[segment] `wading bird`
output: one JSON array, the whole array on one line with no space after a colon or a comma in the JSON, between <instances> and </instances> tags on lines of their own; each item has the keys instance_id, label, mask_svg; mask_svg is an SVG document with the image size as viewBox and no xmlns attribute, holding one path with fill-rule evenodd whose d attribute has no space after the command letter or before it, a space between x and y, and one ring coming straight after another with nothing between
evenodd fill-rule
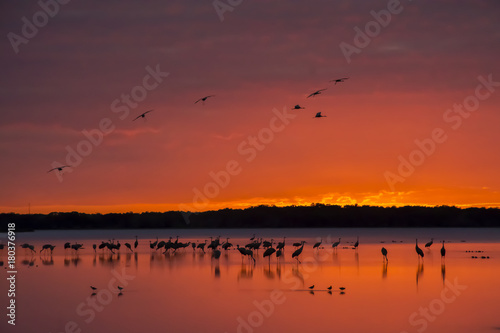
<instances>
[{"instance_id":1,"label":"wading bird","mask_svg":"<svg viewBox=\"0 0 500 333\"><path fill-rule=\"evenodd\" d=\"M427 242L425 245L426 248L429 248L433 243L433 238L431 238L431 241Z\"/></svg>"},{"instance_id":2,"label":"wading bird","mask_svg":"<svg viewBox=\"0 0 500 333\"><path fill-rule=\"evenodd\" d=\"M63 169L68 167L72 167L69 165L63 165L59 167L56 167L48 171L47 173L49 173L55 170L59 170L57 171L62 172Z\"/></svg>"},{"instance_id":3,"label":"wading bird","mask_svg":"<svg viewBox=\"0 0 500 333\"><path fill-rule=\"evenodd\" d=\"M95 244L92 245L94 252L96 252L97 245Z\"/></svg>"},{"instance_id":4,"label":"wading bird","mask_svg":"<svg viewBox=\"0 0 500 333\"><path fill-rule=\"evenodd\" d=\"M314 92L307 96L307 98L314 97L317 95L321 94L321 92L327 90L327 88L323 88L325 89L321 89Z\"/></svg>"},{"instance_id":5,"label":"wading bird","mask_svg":"<svg viewBox=\"0 0 500 333\"><path fill-rule=\"evenodd\" d=\"M415 249L417 253L419 258L422 257L422 258L424 257L424 253L423 252L418 246L418 239L416 239L416 244Z\"/></svg>"},{"instance_id":6,"label":"wading bird","mask_svg":"<svg viewBox=\"0 0 500 333\"><path fill-rule=\"evenodd\" d=\"M97 288L93 286L90 286L91 289L95 291L96 289L97 291Z\"/></svg>"},{"instance_id":7,"label":"wading bird","mask_svg":"<svg viewBox=\"0 0 500 333\"><path fill-rule=\"evenodd\" d=\"M313 288L314 290L315 285L310 286L308 288L312 290Z\"/></svg>"},{"instance_id":8,"label":"wading bird","mask_svg":"<svg viewBox=\"0 0 500 333\"><path fill-rule=\"evenodd\" d=\"M268 248L264 251L263 256L263 258L268 257L269 257L269 262L270 264L270 259L272 254L277 251L275 250L272 246Z\"/></svg>"},{"instance_id":9,"label":"wading bird","mask_svg":"<svg viewBox=\"0 0 500 333\"><path fill-rule=\"evenodd\" d=\"M343 78L335 79L328 81L331 82L335 82L335 86L338 83L345 82L345 80L349 79L349 77L345 77Z\"/></svg>"},{"instance_id":10,"label":"wading bird","mask_svg":"<svg viewBox=\"0 0 500 333\"><path fill-rule=\"evenodd\" d=\"M134 243L134 249L136 249L138 245L138 240L136 235L135 237L136 239Z\"/></svg>"},{"instance_id":11,"label":"wading bird","mask_svg":"<svg viewBox=\"0 0 500 333\"><path fill-rule=\"evenodd\" d=\"M131 245L128 243L124 243L125 246L132 252L134 252L132 249Z\"/></svg>"},{"instance_id":12,"label":"wading bird","mask_svg":"<svg viewBox=\"0 0 500 333\"><path fill-rule=\"evenodd\" d=\"M328 117L323 115L322 116L321 112L319 112L313 117L315 118Z\"/></svg>"},{"instance_id":13,"label":"wading bird","mask_svg":"<svg viewBox=\"0 0 500 333\"><path fill-rule=\"evenodd\" d=\"M216 95L209 95L207 96L206 96L197 100L194 104L198 103L198 102L202 101L203 105L207 99L211 97L213 97Z\"/></svg>"},{"instance_id":14,"label":"wading bird","mask_svg":"<svg viewBox=\"0 0 500 333\"><path fill-rule=\"evenodd\" d=\"M279 242L276 248L278 250L284 249L285 245L285 241L286 237L283 237L283 242Z\"/></svg>"},{"instance_id":15,"label":"wading bird","mask_svg":"<svg viewBox=\"0 0 500 333\"><path fill-rule=\"evenodd\" d=\"M219 259L221 255L221 251L217 249L214 249L212 253L212 257L216 259Z\"/></svg>"},{"instance_id":16,"label":"wading bird","mask_svg":"<svg viewBox=\"0 0 500 333\"><path fill-rule=\"evenodd\" d=\"M313 250L315 248L319 248L321 246L322 242L322 238L320 238L320 241L315 243L313 246Z\"/></svg>"},{"instance_id":17,"label":"wading bird","mask_svg":"<svg viewBox=\"0 0 500 333\"><path fill-rule=\"evenodd\" d=\"M441 253L441 257L444 258L446 253L446 250L444 246L445 241L443 239L442 243L442 247L440 251Z\"/></svg>"},{"instance_id":18,"label":"wading bird","mask_svg":"<svg viewBox=\"0 0 500 333\"><path fill-rule=\"evenodd\" d=\"M297 262L300 263L299 256L303 250L305 241L302 241L302 246L300 248L293 252L292 257L293 258L297 257L296 258Z\"/></svg>"},{"instance_id":19,"label":"wading bird","mask_svg":"<svg viewBox=\"0 0 500 333\"><path fill-rule=\"evenodd\" d=\"M355 244L354 245L354 249L357 249L359 245L359 236L357 236L357 240Z\"/></svg>"},{"instance_id":20,"label":"wading bird","mask_svg":"<svg viewBox=\"0 0 500 333\"><path fill-rule=\"evenodd\" d=\"M149 110L145 112L133 119L133 121L134 121L140 118L146 119L145 117L147 113L149 113L155 110Z\"/></svg>"},{"instance_id":21,"label":"wading bird","mask_svg":"<svg viewBox=\"0 0 500 333\"><path fill-rule=\"evenodd\" d=\"M388 261L387 256L388 251L387 250L385 247L382 247L381 252L383 255L385 261Z\"/></svg>"},{"instance_id":22,"label":"wading bird","mask_svg":"<svg viewBox=\"0 0 500 333\"><path fill-rule=\"evenodd\" d=\"M40 254L42 251L46 251L45 252L50 249L51 255L53 251L53 249L56 247L50 244L45 244L44 246L43 244L41 251L40 249Z\"/></svg>"},{"instance_id":23,"label":"wading bird","mask_svg":"<svg viewBox=\"0 0 500 333\"><path fill-rule=\"evenodd\" d=\"M305 109L305 107L301 107L300 105L295 105L292 109L292 110Z\"/></svg>"},{"instance_id":24,"label":"wading bird","mask_svg":"<svg viewBox=\"0 0 500 333\"><path fill-rule=\"evenodd\" d=\"M330 286L326 288L330 291L332 290L332 286L330 284Z\"/></svg>"},{"instance_id":25,"label":"wading bird","mask_svg":"<svg viewBox=\"0 0 500 333\"><path fill-rule=\"evenodd\" d=\"M204 248L207 242L207 240L205 240L204 243L201 243L197 245L197 248L201 249L203 252L204 254L205 252Z\"/></svg>"},{"instance_id":26,"label":"wading bird","mask_svg":"<svg viewBox=\"0 0 500 333\"><path fill-rule=\"evenodd\" d=\"M340 236L338 241L333 243L332 245L332 249L333 248L336 250L341 241L341 240Z\"/></svg>"}]
</instances>

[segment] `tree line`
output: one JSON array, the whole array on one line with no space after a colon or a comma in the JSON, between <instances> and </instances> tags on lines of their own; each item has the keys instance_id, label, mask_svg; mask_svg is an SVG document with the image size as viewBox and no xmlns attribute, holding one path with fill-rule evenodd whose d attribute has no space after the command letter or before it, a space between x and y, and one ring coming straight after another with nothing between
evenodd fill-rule
<instances>
[{"instance_id":1,"label":"tree line","mask_svg":"<svg viewBox=\"0 0 500 333\"><path fill-rule=\"evenodd\" d=\"M313 204L309 206L293 206L281 207L261 205L244 209L225 209L195 213L175 211L160 212L93 214L74 212L54 212L47 214L27 214L5 213L0 214L0 220L5 232L7 223L16 222L16 231L22 231L52 229L130 229L153 228L290 228L364 227L368 228L389 227L500 227L500 208L461 208L450 206L425 207L421 206L389 207L349 205L345 206L318 204Z\"/></svg>"}]
</instances>

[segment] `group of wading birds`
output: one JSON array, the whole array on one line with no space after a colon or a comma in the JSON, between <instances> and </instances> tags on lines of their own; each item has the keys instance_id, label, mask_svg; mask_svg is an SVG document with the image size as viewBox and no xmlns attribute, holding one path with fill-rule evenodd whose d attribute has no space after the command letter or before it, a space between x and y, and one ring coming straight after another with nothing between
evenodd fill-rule
<instances>
[{"instance_id":1,"label":"group of wading birds","mask_svg":"<svg viewBox=\"0 0 500 333\"><path fill-rule=\"evenodd\" d=\"M178 235L175 240L171 236L168 241L161 240L149 241L149 246L151 250L157 251L162 250L163 254L174 253L180 249L184 249L191 246L194 251L199 250L205 253L205 249L210 250L212 258L219 259L222 253L221 250L226 251L234 247L227 237L225 242L220 242L220 236L214 238L210 236L210 244L206 240L197 244L196 242L181 242ZM255 264L255 260L254 251L258 252L261 247L265 249L262 256L271 260L272 255L276 255L278 262L283 255L286 239L284 236L282 241L276 243L273 238L269 241L261 238L256 239L254 234L250 239L250 242L243 247L236 245L235 249L239 251L243 258L246 257ZM108 250L111 254L115 254L115 251L120 251L121 245L120 241L111 240L106 241L102 241L100 245L94 244L92 246L95 253L98 249L103 251ZM296 259L297 263L301 263L299 258L304 248L306 241L300 241L292 244L295 249L292 255L292 259ZM72 250L76 253L83 248L83 244L66 242L64 245L65 250ZM44 244L40 250L40 254L52 254L56 245L48 244ZM126 242L124 244L129 251L134 252L137 248L139 243L137 235L134 244ZM416 239L415 249L419 259L424 257L424 252L418 245L418 239ZM28 249L36 253L34 246L25 242L20 248ZM381 251L384 260L388 263L388 252L386 248L382 246ZM446 256L446 251L443 239L440 251L442 260ZM332 243L331 247L336 251L341 242L341 237L337 241ZM322 248L323 241L321 240L313 245L313 249L318 249ZM359 236L351 248L356 250L359 246ZM433 239L425 244L425 248L430 248L433 243Z\"/></svg>"}]
</instances>

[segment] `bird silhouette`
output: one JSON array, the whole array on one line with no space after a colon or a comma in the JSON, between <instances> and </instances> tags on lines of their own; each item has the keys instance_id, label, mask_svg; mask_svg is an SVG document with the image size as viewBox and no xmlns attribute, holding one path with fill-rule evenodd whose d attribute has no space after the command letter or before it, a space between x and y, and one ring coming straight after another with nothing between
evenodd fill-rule
<instances>
[{"instance_id":1,"label":"bird silhouette","mask_svg":"<svg viewBox=\"0 0 500 333\"><path fill-rule=\"evenodd\" d=\"M322 242L322 238L320 238L320 241L315 243L313 246L313 250L315 248L319 248L321 246Z\"/></svg>"},{"instance_id":2,"label":"bird silhouette","mask_svg":"<svg viewBox=\"0 0 500 333\"><path fill-rule=\"evenodd\" d=\"M134 249L136 249L138 245L138 240L136 235L135 237L136 239L134 243Z\"/></svg>"},{"instance_id":3,"label":"bird silhouette","mask_svg":"<svg viewBox=\"0 0 500 333\"><path fill-rule=\"evenodd\" d=\"M121 293L124 288L120 286L117 286L117 287L120 292Z\"/></svg>"},{"instance_id":4,"label":"bird silhouette","mask_svg":"<svg viewBox=\"0 0 500 333\"><path fill-rule=\"evenodd\" d=\"M387 250L385 247L382 247L381 252L386 262L387 260L388 262L387 255L388 251Z\"/></svg>"},{"instance_id":5,"label":"bird silhouette","mask_svg":"<svg viewBox=\"0 0 500 333\"><path fill-rule=\"evenodd\" d=\"M97 245L95 244L92 245L94 252L96 252Z\"/></svg>"},{"instance_id":6,"label":"bird silhouette","mask_svg":"<svg viewBox=\"0 0 500 333\"><path fill-rule=\"evenodd\" d=\"M314 290L315 285L310 285L312 286L307 287L312 290L313 288Z\"/></svg>"},{"instance_id":7,"label":"bird silhouette","mask_svg":"<svg viewBox=\"0 0 500 333\"><path fill-rule=\"evenodd\" d=\"M340 236L338 241L333 243L332 246L332 248L337 249L337 248L341 241L341 240Z\"/></svg>"},{"instance_id":8,"label":"bird silhouette","mask_svg":"<svg viewBox=\"0 0 500 333\"><path fill-rule=\"evenodd\" d=\"M442 247L440 251L441 253L441 257L444 258L446 254L446 250L444 246L445 241L443 239L442 243Z\"/></svg>"},{"instance_id":9,"label":"bird silhouette","mask_svg":"<svg viewBox=\"0 0 500 333\"><path fill-rule=\"evenodd\" d=\"M332 286L330 285L331 286L327 287L328 290L332 290Z\"/></svg>"},{"instance_id":10,"label":"bird silhouette","mask_svg":"<svg viewBox=\"0 0 500 333\"><path fill-rule=\"evenodd\" d=\"M149 113L155 110L149 110L145 112L133 119L133 121L134 121L140 118L146 119L145 117L147 113Z\"/></svg>"},{"instance_id":11,"label":"bird silhouette","mask_svg":"<svg viewBox=\"0 0 500 333\"><path fill-rule=\"evenodd\" d=\"M219 259L221 255L221 251L217 249L215 249L214 251L213 249L212 256L213 258L218 259Z\"/></svg>"},{"instance_id":12,"label":"bird silhouette","mask_svg":"<svg viewBox=\"0 0 500 333\"><path fill-rule=\"evenodd\" d=\"M302 246L300 248L293 252L292 257L293 258L297 257L296 258L297 262L300 263L299 256L303 250L305 241L302 241Z\"/></svg>"},{"instance_id":13,"label":"bird silhouette","mask_svg":"<svg viewBox=\"0 0 500 333\"><path fill-rule=\"evenodd\" d=\"M69 165L61 165L63 166L56 167L46 172L48 173L53 172L51 171L58 170L60 172L62 172L63 169L68 167L72 167Z\"/></svg>"},{"instance_id":14,"label":"bird silhouette","mask_svg":"<svg viewBox=\"0 0 500 333\"><path fill-rule=\"evenodd\" d=\"M295 105L292 109L292 110L305 109L305 107L301 107L300 105Z\"/></svg>"},{"instance_id":15,"label":"bird silhouette","mask_svg":"<svg viewBox=\"0 0 500 333\"><path fill-rule=\"evenodd\" d=\"M431 241L427 242L425 245L426 248L429 248L433 243L433 238L431 238Z\"/></svg>"},{"instance_id":16,"label":"bird silhouette","mask_svg":"<svg viewBox=\"0 0 500 333\"><path fill-rule=\"evenodd\" d=\"M132 249L131 245L128 243L124 243L125 246L132 252L134 252Z\"/></svg>"},{"instance_id":17,"label":"bird silhouette","mask_svg":"<svg viewBox=\"0 0 500 333\"><path fill-rule=\"evenodd\" d=\"M328 117L323 115L321 114L323 113L319 112L313 117L315 118Z\"/></svg>"},{"instance_id":18,"label":"bird silhouette","mask_svg":"<svg viewBox=\"0 0 500 333\"><path fill-rule=\"evenodd\" d=\"M424 257L424 253L423 252L418 246L418 239L416 239L416 244L415 249L417 253L419 258L422 257L422 258Z\"/></svg>"},{"instance_id":19,"label":"bird silhouette","mask_svg":"<svg viewBox=\"0 0 500 333\"><path fill-rule=\"evenodd\" d=\"M357 236L357 240L354 245L354 249L357 249L359 245L359 236Z\"/></svg>"},{"instance_id":20,"label":"bird silhouette","mask_svg":"<svg viewBox=\"0 0 500 333\"><path fill-rule=\"evenodd\" d=\"M320 94L322 93L320 92L327 90L327 88L323 88L325 89L321 89L314 92L308 95L307 98L314 97Z\"/></svg>"},{"instance_id":21,"label":"bird silhouette","mask_svg":"<svg viewBox=\"0 0 500 333\"><path fill-rule=\"evenodd\" d=\"M276 248L277 250L281 250L284 249L285 245L285 241L286 237L283 237L283 242L279 242Z\"/></svg>"},{"instance_id":22,"label":"bird silhouette","mask_svg":"<svg viewBox=\"0 0 500 333\"><path fill-rule=\"evenodd\" d=\"M216 96L214 95L209 95L204 97L203 97L197 100L194 104L198 103L198 102L202 101L203 105L204 103L208 98Z\"/></svg>"},{"instance_id":23,"label":"bird silhouette","mask_svg":"<svg viewBox=\"0 0 500 333\"><path fill-rule=\"evenodd\" d=\"M337 83L346 82L344 81L350 78L348 77L342 77L344 78L335 79L328 81L331 82L335 82L335 86Z\"/></svg>"},{"instance_id":24,"label":"bird silhouette","mask_svg":"<svg viewBox=\"0 0 500 333\"><path fill-rule=\"evenodd\" d=\"M268 257L269 257L269 263L270 261L271 256L275 251L276 253L276 248L275 250L272 246L268 248L264 251L263 256L263 258Z\"/></svg>"},{"instance_id":25,"label":"bird silhouette","mask_svg":"<svg viewBox=\"0 0 500 333\"><path fill-rule=\"evenodd\" d=\"M93 286L90 286L91 289L95 291L96 289L97 291L97 288Z\"/></svg>"}]
</instances>

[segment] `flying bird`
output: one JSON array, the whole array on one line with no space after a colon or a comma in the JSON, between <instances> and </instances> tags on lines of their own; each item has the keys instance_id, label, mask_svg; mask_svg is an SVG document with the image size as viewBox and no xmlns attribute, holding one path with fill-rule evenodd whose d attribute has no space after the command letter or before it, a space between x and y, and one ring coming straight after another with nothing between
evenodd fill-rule
<instances>
[{"instance_id":1,"label":"flying bird","mask_svg":"<svg viewBox=\"0 0 500 333\"><path fill-rule=\"evenodd\" d=\"M291 109L294 110L301 109L305 109L305 107L301 107L300 105L296 105Z\"/></svg>"},{"instance_id":2,"label":"flying bird","mask_svg":"<svg viewBox=\"0 0 500 333\"><path fill-rule=\"evenodd\" d=\"M307 98L316 96L317 95L321 94L321 92L327 90L327 88L323 88L325 89L321 89L314 92L307 96Z\"/></svg>"},{"instance_id":3,"label":"flying bird","mask_svg":"<svg viewBox=\"0 0 500 333\"><path fill-rule=\"evenodd\" d=\"M328 81L331 82L335 82L335 86L338 83L345 82L345 80L349 79L349 77L345 77L343 78L335 79Z\"/></svg>"},{"instance_id":4,"label":"flying bird","mask_svg":"<svg viewBox=\"0 0 500 333\"><path fill-rule=\"evenodd\" d=\"M63 168L72 167L69 165L62 165L64 166L56 167L48 171L47 173L49 173L55 170L59 170L57 171L62 172Z\"/></svg>"},{"instance_id":5,"label":"flying bird","mask_svg":"<svg viewBox=\"0 0 500 333\"><path fill-rule=\"evenodd\" d=\"M142 118L146 119L145 116L147 113L154 111L155 110L149 110L145 112L133 119L133 121L134 121L142 117Z\"/></svg>"},{"instance_id":6,"label":"flying bird","mask_svg":"<svg viewBox=\"0 0 500 333\"><path fill-rule=\"evenodd\" d=\"M194 104L198 103L198 102L202 101L203 105L204 103L208 98L216 96L214 95L209 95L207 96L206 96L197 100Z\"/></svg>"},{"instance_id":7,"label":"flying bird","mask_svg":"<svg viewBox=\"0 0 500 333\"><path fill-rule=\"evenodd\" d=\"M315 116L314 118L316 118L327 117L323 115L322 116L321 112L318 112Z\"/></svg>"}]
</instances>

